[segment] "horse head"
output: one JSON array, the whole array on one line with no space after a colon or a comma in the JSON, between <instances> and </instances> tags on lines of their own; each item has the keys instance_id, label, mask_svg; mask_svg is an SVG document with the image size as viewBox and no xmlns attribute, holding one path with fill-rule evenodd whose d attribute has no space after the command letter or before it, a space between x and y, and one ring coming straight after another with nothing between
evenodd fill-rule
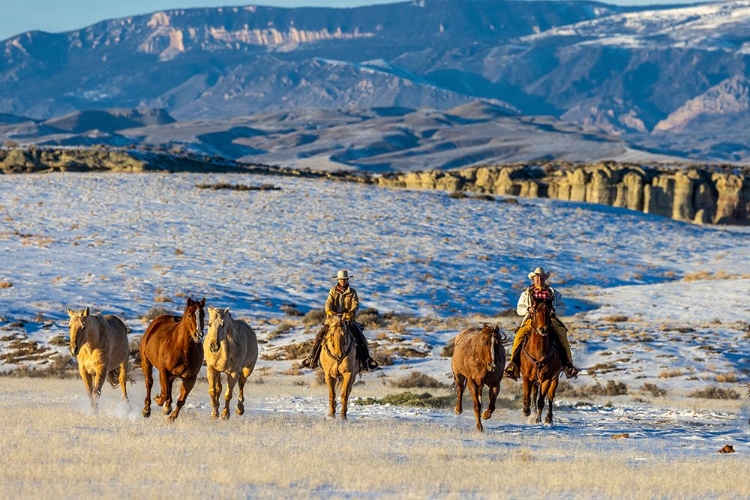
<instances>
[{"instance_id":1,"label":"horse head","mask_svg":"<svg viewBox=\"0 0 750 500\"><path fill-rule=\"evenodd\" d=\"M205 297L200 301L195 301L188 297L187 301L187 305L183 314L183 320L187 320L192 325L190 335L193 341L200 344L203 340L204 334L204 324L205 314L204 310L205 302Z\"/></svg>"},{"instance_id":2,"label":"horse head","mask_svg":"<svg viewBox=\"0 0 750 500\"><path fill-rule=\"evenodd\" d=\"M347 339L348 331L346 326L343 321L342 317L338 315L335 315L330 318L327 337L332 344L333 350L332 354L339 356L343 355L348 349Z\"/></svg>"},{"instance_id":3,"label":"horse head","mask_svg":"<svg viewBox=\"0 0 750 500\"><path fill-rule=\"evenodd\" d=\"M549 304L545 301L535 301L529 311L531 319L531 324L532 332L544 337L548 335L551 323L551 310Z\"/></svg>"},{"instance_id":4,"label":"horse head","mask_svg":"<svg viewBox=\"0 0 750 500\"><path fill-rule=\"evenodd\" d=\"M209 342L209 346L210 352L215 353L219 351L221 343L226 339L226 320L231 318L229 312L229 308L221 309L208 306L209 316L209 325L205 340Z\"/></svg>"},{"instance_id":5,"label":"horse head","mask_svg":"<svg viewBox=\"0 0 750 500\"><path fill-rule=\"evenodd\" d=\"M483 359L486 363L487 372L493 372L497 369L498 355L498 349L502 342L500 336L499 327L495 325L484 324L481 333L482 345L488 349L483 350Z\"/></svg>"},{"instance_id":6,"label":"horse head","mask_svg":"<svg viewBox=\"0 0 750 500\"><path fill-rule=\"evenodd\" d=\"M87 327L89 315L89 307L79 311L74 311L68 308L67 312L69 316L70 341L69 348L72 356L76 357L84 341L85 333Z\"/></svg>"}]
</instances>

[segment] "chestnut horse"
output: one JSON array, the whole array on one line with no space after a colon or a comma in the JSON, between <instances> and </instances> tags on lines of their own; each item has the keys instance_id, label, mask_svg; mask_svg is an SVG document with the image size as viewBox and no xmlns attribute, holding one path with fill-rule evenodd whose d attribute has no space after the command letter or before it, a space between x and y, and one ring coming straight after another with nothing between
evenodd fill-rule
<instances>
[{"instance_id":1,"label":"chestnut horse","mask_svg":"<svg viewBox=\"0 0 750 500\"><path fill-rule=\"evenodd\" d=\"M242 415L244 411L244 386L247 379L253 371L258 358L258 345L255 332L245 321L233 319L228 308L224 309L209 307L209 325L203 347L207 368L207 377L212 406L212 418L217 418L219 414L219 398L221 394L221 372L226 373L227 385L226 391L224 396L225 404L222 414L222 419L229 419L230 415L229 406L235 385L239 384L238 401L236 411L237 415Z\"/></svg>"},{"instance_id":2,"label":"chestnut horse","mask_svg":"<svg viewBox=\"0 0 750 500\"><path fill-rule=\"evenodd\" d=\"M182 316L162 315L155 318L146 329L140 344L141 365L146 389L146 395L142 415L147 418L151 415L151 390L153 383L152 368L156 367L159 373L161 392L153 398L157 405L162 406L164 414L170 414L172 402L172 388L175 378L182 379L181 392L174 411L169 418L172 422L176 419L196 381L197 376L202 366L204 354L201 343L203 338L205 297L199 302L188 298L186 307Z\"/></svg>"},{"instance_id":3,"label":"chestnut horse","mask_svg":"<svg viewBox=\"0 0 750 500\"><path fill-rule=\"evenodd\" d=\"M523 406L523 414L529 417L532 389L534 389L537 411L536 422L541 422L541 417L546 397L549 407L544 423L551 424L553 420L553 403L562 367L557 345L553 337L555 334L551 327L552 318L549 305L543 301L537 301L530 309L531 331L522 347L520 366L524 393Z\"/></svg>"},{"instance_id":4,"label":"chestnut horse","mask_svg":"<svg viewBox=\"0 0 750 500\"><path fill-rule=\"evenodd\" d=\"M341 408L340 417L343 421L347 419L348 401L355 378L360 370L360 361L357 356L356 340L343 323L340 315L334 315L330 321L329 327L323 342L323 347L320 354L320 364L324 372L325 380L329 390L329 417L334 417L336 412L336 389L340 387Z\"/></svg>"},{"instance_id":5,"label":"chestnut horse","mask_svg":"<svg viewBox=\"0 0 750 500\"><path fill-rule=\"evenodd\" d=\"M130 408L126 386L128 379L128 366L129 350L126 324L119 318L112 315L90 314L88 307L80 311L66 310L69 316L70 342L70 352L77 359L80 375L83 381L94 412L98 411L98 403L104 381L107 376L113 388L120 384L123 399Z\"/></svg>"},{"instance_id":6,"label":"chestnut horse","mask_svg":"<svg viewBox=\"0 0 750 500\"><path fill-rule=\"evenodd\" d=\"M472 397L476 419L476 428L479 432L484 430L481 421L480 416L486 420L490 418L496 407L496 400L499 393L505 362L505 350L502 345L508 340L506 336L501 334L497 325L493 326L485 324L481 330L477 328L470 328L459 333L455 340L452 361L452 369L457 392L457 404L454 411L461 415L463 393L467 383ZM485 384L489 390L489 407L482 413L482 391Z\"/></svg>"}]
</instances>

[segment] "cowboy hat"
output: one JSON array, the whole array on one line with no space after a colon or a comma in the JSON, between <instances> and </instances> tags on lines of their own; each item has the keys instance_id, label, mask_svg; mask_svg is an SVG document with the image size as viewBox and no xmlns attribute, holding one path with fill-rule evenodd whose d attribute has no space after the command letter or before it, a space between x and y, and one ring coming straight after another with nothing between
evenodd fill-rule
<instances>
[{"instance_id":1,"label":"cowboy hat","mask_svg":"<svg viewBox=\"0 0 750 500\"><path fill-rule=\"evenodd\" d=\"M545 272L543 268L541 267L537 267L534 271L528 274L528 278L531 280L536 275L544 277L545 279L549 277L550 276L550 272Z\"/></svg>"},{"instance_id":2,"label":"cowboy hat","mask_svg":"<svg viewBox=\"0 0 750 500\"><path fill-rule=\"evenodd\" d=\"M347 270L339 270L337 274L338 275L331 278L334 279L338 280L342 279L347 280L354 277L353 275L349 275L349 274Z\"/></svg>"}]
</instances>

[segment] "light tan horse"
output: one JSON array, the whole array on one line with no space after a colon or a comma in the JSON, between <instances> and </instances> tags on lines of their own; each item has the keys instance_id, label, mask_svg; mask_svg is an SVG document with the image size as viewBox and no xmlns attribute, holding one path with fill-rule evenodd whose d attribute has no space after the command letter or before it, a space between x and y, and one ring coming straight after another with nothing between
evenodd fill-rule
<instances>
[{"instance_id":1,"label":"light tan horse","mask_svg":"<svg viewBox=\"0 0 750 500\"><path fill-rule=\"evenodd\" d=\"M355 338L344 325L340 316L333 316L324 340L320 356L320 364L324 372L325 378L329 391L329 417L334 417L336 412L336 389L340 387L341 409L340 416L342 420L347 419L348 401L355 378L360 370L360 361L357 357L357 351Z\"/></svg>"},{"instance_id":2,"label":"light tan horse","mask_svg":"<svg viewBox=\"0 0 750 500\"><path fill-rule=\"evenodd\" d=\"M113 388L120 384L123 399L130 409L126 386L128 379L128 364L129 350L127 334L127 327L121 319L113 315L90 314L88 307L80 311L66 310L69 316L70 342L69 348L71 353L77 360L80 374L91 402L92 408L96 413L102 386L107 376Z\"/></svg>"},{"instance_id":3,"label":"light tan horse","mask_svg":"<svg viewBox=\"0 0 750 500\"><path fill-rule=\"evenodd\" d=\"M224 309L209 307L209 323L208 332L203 343L204 357L206 362L209 393L212 405L212 418L217 418L219 414L219 398L222 390L221 379L221 372L226 373L227 385L224 397L225 406L221 415L223 419L230 419L229 407L235 385L239 385L238 401L236 411L237 415L242 415L244 411L244 386L247 379L253 371L258 358L258 344L255 332L245 321L233 319L228 308Z\"/></svg>"},{"instance_id":4,"label":"light tan horse","mask_svg":"<svg viewBox=\"0 0 750 500\"><path fill-rule=\"evenodd\" d=\"M496 407L496 400L498 396L503 375L503 369L505 365L505 351L502 344L507 341L507 337L499 332L499 327L485 324L481 330L477 328L470 328L459 333L455 340L452 362L452 369L457 392L457 404L454 411L460 415L463 409L462 404L463 393L467 383L473 400L474 411L476 419L476 428L479 432L484 430L479 416L486 420L490 418ZM489 390L489 407L482 413L482 391L485 384Z\"/></svg>"}]
</instances>

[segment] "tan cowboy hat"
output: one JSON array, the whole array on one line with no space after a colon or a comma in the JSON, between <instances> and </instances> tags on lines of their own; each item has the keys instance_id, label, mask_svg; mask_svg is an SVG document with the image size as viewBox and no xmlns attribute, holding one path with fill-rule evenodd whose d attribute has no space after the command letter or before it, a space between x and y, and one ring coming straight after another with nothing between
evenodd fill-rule
<instances>
[{"instance_id":1,"label":"tan cowboy hat","mask_svg":"<svg viewBox=\"0 0 750 500\"><path fill-rule=\"evenodd\" d=\"M348 271L346 270L339 270L337 274L337 276L331 278L338 280L342 279L347 280L354 277L353 275L349 275Z\"/></svg>"},{"instance_id":2,"label":"tan cowboy hat","mask_svg":"<svg viewBox=\"0 0 750 500\"><path fill-rule=\"evenodd\" d=\"M537 267L534 271L528 274L528 278L531 280L536 275L542 276L546 279L550 276L550 272L545 272L543 268L541 267Z\"/></svg>"}]
</instances>

